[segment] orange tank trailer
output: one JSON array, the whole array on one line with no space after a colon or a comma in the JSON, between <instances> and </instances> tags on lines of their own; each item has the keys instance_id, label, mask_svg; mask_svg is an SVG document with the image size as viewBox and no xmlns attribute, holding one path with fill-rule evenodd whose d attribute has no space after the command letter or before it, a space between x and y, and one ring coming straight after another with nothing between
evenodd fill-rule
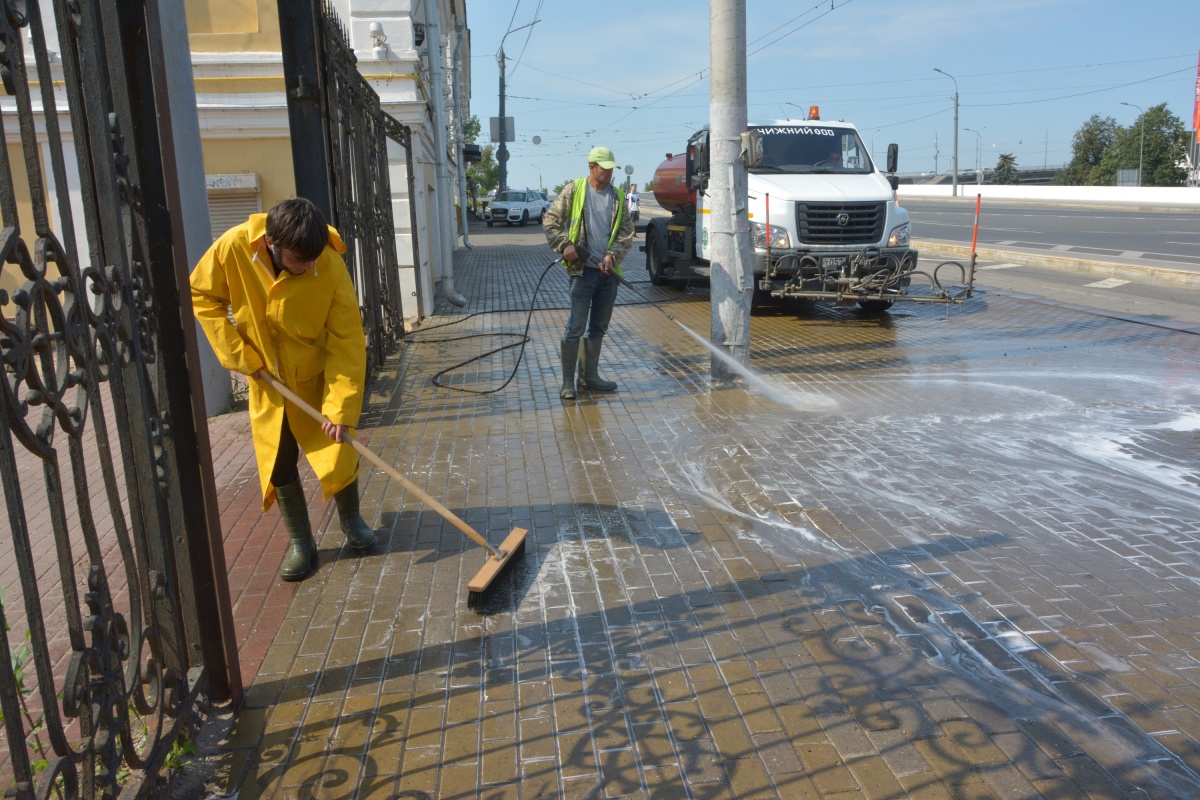
<instances>
[{"instance_id":1,"label":"orange tank trailer","mask_svg":"<svg viewBox=\"0 0 1200 800\"><path fill-rule=\"evenodd\" d=\"M658 166L653 177L653 193L656 201L663 209L676 213L696 209L696 195L694 190L688 188L686 181L686 153L670 156Z\"/></svg>"}]
</instances>

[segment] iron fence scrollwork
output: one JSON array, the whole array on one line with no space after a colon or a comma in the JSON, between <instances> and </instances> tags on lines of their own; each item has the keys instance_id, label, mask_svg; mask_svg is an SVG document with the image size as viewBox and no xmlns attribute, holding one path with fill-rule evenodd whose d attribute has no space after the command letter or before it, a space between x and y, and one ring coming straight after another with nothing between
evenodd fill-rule
<instances>
[{"instance_id":1,"label":"iron fence scrollwork","mask_svg":"<svg viewBox=\"0 0 1200 800\"><path fill-rule=\"evenodd\" d=\"M381 109L379 95L357 69L357 59L349 43L348 34L326 0L321 0L319 64L324 95L322 101L329 150L334 223L347 243L346 259L360 298L364 326L367 332L368 362L373 366L382 365L385 357L404 334L403 316L387 151L388 121L396 122Z\"/></svg>"},{"instance_id":2,"label":"iron fence scrollwork","mask_svg":"<svg viewBox=\"0 0 1200 800\"><path fill-rule=\"evenodd\" d=\"M210 663L197 609L208 602L195 592L196 566L186 544L198 528L180 474L210 457L181 433L196 422L191 408L180 310L178 272L170 265L172 233L164 222L172 196L165 188L152 85L135 71L158 46L154 0L55 0L46 15L56 22L60 54L47 50L42 8L36 0L3 0L0 15L0 75L6 96L0 121L0 279L0 317L0 472L19 586L5 586L0 608L0 696L10 797L138 797L151 790L165 755L217 681L225 698L240 692L235 665ZM62 82L74 147L69 154L62 135L56 81ZM85 253L76 239L76 207L82 207ZM37 80L26 74L26 40L31 48ZM11 164L10 153L20 150L25 163Z\"/></svg>"}]
</instances>

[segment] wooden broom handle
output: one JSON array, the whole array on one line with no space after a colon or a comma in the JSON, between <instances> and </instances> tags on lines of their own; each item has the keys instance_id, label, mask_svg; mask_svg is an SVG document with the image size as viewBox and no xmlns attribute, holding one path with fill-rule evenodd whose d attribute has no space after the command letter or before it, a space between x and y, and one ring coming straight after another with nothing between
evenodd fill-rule
<instances>
[{"instance_id":1,"label":"wooden broom handle","mask_svg":"<svg viewBox=\"0 0 1200 800\"><path fill-rule=\"evenodd\" d=\"M495 557L499 557L499 553L484 537L444 506L384 461L354 436L350 431L345 434L354 449L363 457L370 461L420 499L423 503L431 508ZM276 390L318 422L325 423L330 421L281 382L272 377L263 370L259 370L255 375Z\"/></svg>"}]
</instances>

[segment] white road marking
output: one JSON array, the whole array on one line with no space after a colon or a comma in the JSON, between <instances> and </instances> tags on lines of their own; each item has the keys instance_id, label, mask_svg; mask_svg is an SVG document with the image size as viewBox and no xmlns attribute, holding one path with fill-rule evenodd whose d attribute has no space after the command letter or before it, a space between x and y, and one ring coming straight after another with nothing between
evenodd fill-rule
<instances>
[{"instance_id":1,"label":"white road marking","mask_svg":"<svg viewBox=\"0 0 1200 800\"><path fill-rule=\"evenodd\" d=\"M979 266L976 267L977 270L997 270L1018 267L1021 265L1012 263L1001 263L993 265Z\"/></svg>"},{"instance_id":2,"label":"white road marking","mask_svg":"<svg viewBox=\"0 0 1200 800\"><path fill-rule=\"evenodd\" d=\"M1050 249L1057 251L1068 251L1073 250L1075 246L1069 245L1057 245Z\"/></svg>"},{"instance_id":3,"label":"white road marking","mask_svg":"<svg viewBox=\"0 0 1200 800\"><path fill-rule=\"evenodd\" d=\"M1122 257L1141 258L1146 254L1144 252L1134 251L1125 251L1120 254Z\"/></svg>"},{"instance_id":4,"label":"white road marking","mask_svg":"<svg viewBox=\"0 0 1200 800\"><path fill-rule=\"evenodd\" d=\"M1115 288L1126 284L1130 281L1115 278L1111 278L1096 282L1087 284L1086 283L1085 287L1106 289Z\"/></svg>"}]
</instances>

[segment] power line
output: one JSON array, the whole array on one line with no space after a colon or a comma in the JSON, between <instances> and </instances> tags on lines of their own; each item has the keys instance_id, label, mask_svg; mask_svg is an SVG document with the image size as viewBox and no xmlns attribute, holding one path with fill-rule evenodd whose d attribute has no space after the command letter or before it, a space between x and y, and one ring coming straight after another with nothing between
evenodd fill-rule
<instances>
[{"instance_id":1,"label":"power line","mask_svg":"<svg viewBox=\"0 0 1200 800\"><path fill-rule=\"evenodd\" d=\"M532 25L528 30L525 42L519 55L514 63L509 75L513 75L521 64L525 52L531 39L534 29ZM539 0L538 4L532 16L532 20L540 20L539 15L543 6L544 0Z\"/></svg>"},{"instance_id":2,"label":"power line","mask_svg":"<svg viewBox=\"0 0 1200 800\"><path fill-rule=\"evenodd\" d=\"M752 51L747 52L747 58L765 49L787 37L812 24L836 10L837 10L854 1L852 0L844 0L841 5L835 7L833 0L830 0L830 8L818 16L801 25L758 48ZM756 42L766 37L760 37ZM790 24L790 22L785 24Z\"/></svg>"},{"instance_id":3,"label":"power line","mask_svg":"<svg viewBox=\"0 0 1200 800\"><path fill-rule=\"evenodd\" d=\"M521 0L517 0L516 4L515 4L512 16L510 17L510 21L506 29L505 36L512 30L512 26L519 8Z\"/></svg>"},{"instance_id":4,"label":"power line","mask_svg":"<svg viewBox=\"0 0 1200 800\"><path fill-rule=\"evenodd\" d=\"M1190 67L1144 79L1074 94L1034 100L1018 101L1007 103L975 104L963 104L970 107L993 107L1019 105L1025 105L1066 99L1094 94L1144 83L1170 76L1190 72Z\"/></svg>"}]
</instances>

